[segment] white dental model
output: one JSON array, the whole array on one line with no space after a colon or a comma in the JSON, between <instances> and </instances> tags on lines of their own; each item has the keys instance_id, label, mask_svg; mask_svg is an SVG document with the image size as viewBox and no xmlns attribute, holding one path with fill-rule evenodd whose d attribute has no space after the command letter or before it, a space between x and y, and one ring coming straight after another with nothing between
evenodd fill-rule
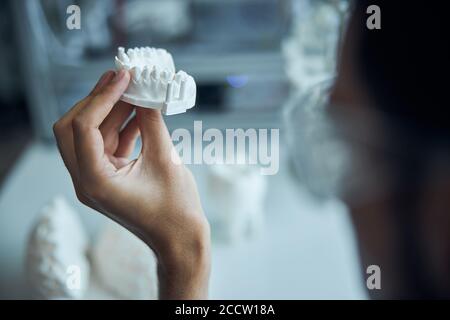
<instances>
[{"instance_id":1,"label":"white dental model","mask_svg":"<svg viewBox=\"0 0 450 320\"><path fill-rule=\"evenodd\" d=\"M157 275L156 258L150 248L130 232L116 223L108 220L99 235L98 240L91 246L77 214L62 197L57 197L42 209L31 231L27 248L25 269L35 298L46 299L157 299Z\"/></svg>"},{"instance_id":2,"label":"white dental model","mask_svg":"<svg viewBox=\"0 0 450 320\"><path fill-rule=\"evenodd\" d=\"M87 239L77 215L61 197L57 197L50 203L43 208L32 230L27 248L26 269L32 288L38 299L79 299L83 297L89 284L89 263L86 257Z\"/></svg>"},{"instance_id":3,"label":"white dental model","mask_svg":"<svg viewBox=\"0 0 450 320\"><path fill-rule=\"evenodd\" d=\"M260 175L260 169L258 166L244 165L222 165L209 166L208 177L208 194L210 203L210 210L216 223L218 233L228 242L235 243L247 237L251 238L257 236L263 231L264 223L264 202L266 194L267 185L266 176Z\"/></svg>"},{"instance_id":4,"label":"white dental model","mask_svg":"<svg viewBox=\"0 0 450 320\"><path fill-rule=\"evenodd\" d=\"M162 110L163 114L170 115L182 113L191 108L195 105L196 95L196 84L193 77L181 70L175 73L175 66L171 54L164 49L145 47L130 49L129 48L126 53L124 47L119 47L115 61L117 70L125 69L130 71L132 78L128 88L121 98L121 100L138 106Z\"/></svg>"},{"instance_id":5,"label":"white dental model","mask_svg":"<svg viewBox=\"0 0 450 320\"><path fill-rule=\"evenodd\" d=\"M92 261L95 274L99 281L101 286L123 299L139 299L154 300L158 298L157 289L157 267L156 258L150 248L134 235L123 227L112 221L108 221L101 232L97 241L94 245L92 251Z\"/></svg>"}]
</instances>

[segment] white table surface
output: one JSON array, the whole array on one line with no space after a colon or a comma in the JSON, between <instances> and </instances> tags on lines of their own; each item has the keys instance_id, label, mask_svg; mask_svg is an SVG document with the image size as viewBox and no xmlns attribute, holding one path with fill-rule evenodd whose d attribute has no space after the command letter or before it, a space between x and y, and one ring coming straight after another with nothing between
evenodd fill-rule
<instances>
[{"instance_id":1,"label":"white table surface","mask_svg":"<svg viewBox=\"0 0 450 320\"><path fill-rule=\"evenodd\" d=\"M213 243L213 264L210 293L211 298L222 299L366 299L364 284L360 275L358 258L352 229L344 207L335 201L320 204L315 202L293 182L288 173L288 166L282 163L280 171L277 175L269 177L269 189L266 205L266 230L260 238L231 246L221 243ZM4 183L0 193L0 298L29 298L23 266L24 253L28 232L40 208L56 194L63 195L78 212L89 233L93 236L105 218L80 204L76 201L71 182L55 147L36 143L30 145ZM199 166L192 168L198 182L201 194L204 194L204 181L205 167Z\"/></svg>"}]
</instances>

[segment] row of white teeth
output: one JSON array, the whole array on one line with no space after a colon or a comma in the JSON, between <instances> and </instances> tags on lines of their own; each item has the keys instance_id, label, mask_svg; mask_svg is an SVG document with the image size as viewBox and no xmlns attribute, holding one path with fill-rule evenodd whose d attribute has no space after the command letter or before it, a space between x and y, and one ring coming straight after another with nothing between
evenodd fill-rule
<instances>
[{"instance_id":1,"label":"row of white teeth","mask_svg":"<svg viewBox=\"0 0 450 320\"><path fill-rule=\"evenodd\" d=\"M132 78L127 93L133 96L139 96L159 101L161 100L169 102L175 100L183 100L186 94L188 80L191 78L188 74L181 70L174 74L175 69L172 57L165 49L148 48L141 48L129 49L127 54L123 48L119 48L116 60L116 66L118 70L124 69L129 70Z\"/></svg>"},{"instance_id":2,"label":"row of white teeth","mask_svg":"<svg viewBox=\"0 0 450 320\"><path fill-rule=\"evenodd\" d=\"M130 71L133 76L132 84L129 87L128 92L133 95L141 95L159 100L164 100L168 102L174 100L183 100L185 95L188 77L186 73L180 70L174 77L165 71L161 72L160 77L156 76L155 70L149 74L148 69L143 71L141 76L136 77L141 73L135 67Z\"/></svg>"},{"instance_id":3,"label":"row of white teeth","mask_svg":"<svg viewBox=\"0 0 450 320\"><path fill-rule=\"evenodd\" d=\"M133 60L141 58L159 59L162 58L172 59L171 55L164 49L160 48L156 48L146 47L140 48L128 49L126 53L124 47L119 47L118 52L118 56L119 60L126 64L130 63L132 59Z\"/></svg>"},{"instance_id":4,"label":"row of white teeth","mask_svg":"<svg viewBox=\"0 0 450 320\"><path fill-rule=\"evenodd\" d=\"M148 83L149 84L153 82L161 82L166 85L170 83L175 82L180 85L183 82L187 80L188 75L183 71L179 71L175 74L172 72L165 70L160 71L156 66L151 67L145 67L142 69L139 67L133 67L129 70L133 81L138 84L144 84Z\"/></svg>"}]
</instances>

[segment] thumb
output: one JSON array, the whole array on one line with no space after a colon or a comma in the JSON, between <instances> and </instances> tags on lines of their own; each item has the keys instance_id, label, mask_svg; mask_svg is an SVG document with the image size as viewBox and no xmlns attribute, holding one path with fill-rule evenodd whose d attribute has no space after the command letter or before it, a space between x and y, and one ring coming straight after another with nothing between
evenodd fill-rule
<instances>
[{"instance_id":1,"label":"thumb","mask_svg":"<svg viewBox=\"0 0 450 320\"><path fill-rule=\"evenodd\" d=\"M136 116L141 134L142 142L142 153L144 157L157 157L163 159L171 156L171 151L173 147L172 141L168 130L160 110L137 107L136 110Z\"/></svg>"}]
</instances>

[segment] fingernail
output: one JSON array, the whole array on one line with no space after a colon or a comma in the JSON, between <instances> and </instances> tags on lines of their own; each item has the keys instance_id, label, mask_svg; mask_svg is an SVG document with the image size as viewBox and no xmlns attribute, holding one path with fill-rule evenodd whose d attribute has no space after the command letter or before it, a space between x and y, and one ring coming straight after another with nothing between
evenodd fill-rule
<instances>
[{"instance_id":1,"label":"fingernail","mask_svg":"<svg viewBox=\"0 0 450 320\"><path fill-rule=\"evenodd\" d=\"M123 70L121 70L117 72L116 73L112 81L113 82L118 82L125 76L126 72L126 71L122 69Z\"/></svg>"}]
</instances>

